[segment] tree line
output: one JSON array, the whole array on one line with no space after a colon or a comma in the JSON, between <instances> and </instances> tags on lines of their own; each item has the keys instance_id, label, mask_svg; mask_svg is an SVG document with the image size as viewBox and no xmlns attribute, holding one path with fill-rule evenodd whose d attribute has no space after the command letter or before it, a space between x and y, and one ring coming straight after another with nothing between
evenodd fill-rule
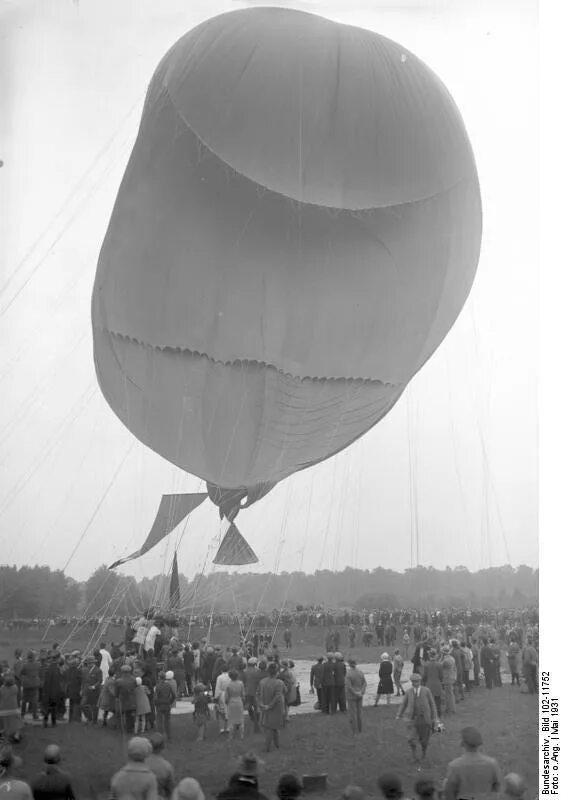
<instances>
[{"instance_id":1,"label":"tree line","mask_svg":"<svg viewBox=\"0 0 561 800\"><path fill-rule=\"evenodd\" d=\"M400 572L380 567L370 570L347 567L341 571L319 570L312 574L297 571L265 574L215 571L207 575L197 575L191 580L180 574L180 611L199 613L214 611L241 612L315 606L356 609L423 607L521 608L538 605L539 570L523 565L515 568L506 565L472 572L462 566L442 570L420 566ZM0 565L0 619L43 619L57 617L136 615L149 606L166 607L169 594L169 576L160 575L140 580L110 570L103 564L85 582L78 582L60 571L44 566L16 566Z\"/></svg>"}]
</instances>

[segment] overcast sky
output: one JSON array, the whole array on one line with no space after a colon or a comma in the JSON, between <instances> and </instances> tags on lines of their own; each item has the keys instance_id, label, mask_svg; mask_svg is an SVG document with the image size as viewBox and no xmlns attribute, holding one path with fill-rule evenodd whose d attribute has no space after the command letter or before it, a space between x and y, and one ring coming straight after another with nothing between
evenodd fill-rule
<instances>
[{"instance_id":1,"label":"overcast sky","mask_svg":"<svg viewBox=\"0 0 561 800\"><path fill-rule=\"evenodd\" d=\"M510 0L502 2L311 0L284 4L369 28L394 39L423 59L444 80L462 112L475 152L482 189L484 220L482 255L472 294L452 331L388 417L366 436L339 456L281 483L268 497L238 517L237 524L261 559L251 570L336 569L352 566L406 569L413 560L440 568L462 564L472 569L508 563L538 565L538 407L537 152L537 12L533 0ZM162 54L186 31L210 15L250 4L191 0L22 0L2 4L0 40L0 133L2 168L0 172L0 398L0 562L49 564L79 579L142 544L164 492L199 490L200 481L177 470L137 442L110 411L97 388L92 361L90 301L98 254L121 178L135 138L147 83ZM165 544L124 570L139 577L168 569L178 539L180 570L190 576L204 567L209 571L220 531L217 509L208 501ZM411 553L412 531L419 534Z\"/></svg>"}]
</instances>

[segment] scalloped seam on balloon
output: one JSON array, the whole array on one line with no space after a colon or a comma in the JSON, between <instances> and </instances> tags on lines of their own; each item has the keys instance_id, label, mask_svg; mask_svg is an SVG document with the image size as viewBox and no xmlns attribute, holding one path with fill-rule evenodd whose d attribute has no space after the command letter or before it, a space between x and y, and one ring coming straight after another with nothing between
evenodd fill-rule
<instances>
[{"instance_id":1,"label":"scalloped seam on balloon","mask_svg":"<svg viewBox=\"0 0 561 800\"><path fill-rule=\"evenodd\" d=\"M135 337L121 333L102 327L101 330L113 337L132 343L151 350L192 356L206 360L213 364L221 366L258 366L271 369L283 376L301 381L326 382L350 382L362 384L374 384L397 389L402 385L376 379L348 376L337 377L331 376L320 377L307 375L302 376L283 370L268 362L255 359L242 359L224 360L216 359L204 352L178 346L161 346L149 344Z\"/></svg>"},{"instance_id":2,"label":"scalloped seam on balloon","mask_svg":"<svg viewBox=\"0 0 561 800\"><path fill-rule=\"evenodd\" d=\"M473 176L465 175L461 177L451 185L434 193L399 203L391 202L374 206L342 207L316 203L309 201L303 201L265 185L242 173L215 151L184 117L179 110L171 94L169 87L162 82L161 86L181 121L198 140L201 146L205 148L227 168L231 170L234 174L265 191L287 199L302 206L330 209L346 213L362 213L366 214L373 211L392 208L396 209L430 200L435 199L452 191L465 181L474 179L478 183L477 168L473 162Z\"/></svg>"}]
</instances>

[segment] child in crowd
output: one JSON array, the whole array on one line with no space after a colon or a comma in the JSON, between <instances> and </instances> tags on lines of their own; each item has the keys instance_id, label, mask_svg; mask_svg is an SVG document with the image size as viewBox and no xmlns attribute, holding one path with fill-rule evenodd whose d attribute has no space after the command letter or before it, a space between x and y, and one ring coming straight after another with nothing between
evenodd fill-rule
<instances>
[{"instance_id":1,"label":"child in crowd","mask_svg":"<svg viewBox=\"0 0 561 800\"><path fill-rule=\"evenodd\" d=\"M136 709L135 716L135 734L139 735L145 732L146 728L146 720L151 711L150 703L148 695L149 691L148 687L142 684L142 677L136 677L135 698Z\"/></svg>"},{"instance_id":2,"label":"child in crowd","mask_svg":"<svg viewBox=\"0 0 561 800\"><path fill-rule=\"evenodd\" d=\"M212 701L211 696L204 684L198 682L194 687L193 703L194 707L194 711L193 718L198 731L197 736L197 741L203 741L206 737L207 724L210 719L210 714L209 705Z\"/></svg>"}]
</instances>

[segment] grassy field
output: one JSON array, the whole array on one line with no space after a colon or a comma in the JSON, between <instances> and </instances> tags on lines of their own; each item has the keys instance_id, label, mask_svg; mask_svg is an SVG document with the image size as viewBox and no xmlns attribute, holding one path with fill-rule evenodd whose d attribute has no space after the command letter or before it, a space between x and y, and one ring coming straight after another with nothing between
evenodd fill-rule
<instances>
[{"instance_id":1,"label":"grassy field","mask_svg":"<svg viewBox=\"0 0 561 800\"><path fill-rule=\"evenodd\" d=\"M406 794L411 795L417 772L411 761L405 737L405 723L395 720L395 707L381 706L364 710L364 733L352 739L346 715L330 717L318 714L293 717L281 735L281 750L263 754L263 736L249 733L244 741L230 743L219 737L217 723L210 723L207 741L197 744L191 715L172 716L173 740L166 749L166 756L174 764L178 778L190 775L199 780L208 797L218 793L234 770L236 756L248 749L255 749L267 763L261 781L262 790L272 798L279 774L288 770L303 774L328 773L328 790L324 797L335 798L346 784L353 783L363 786L368 794L377 795L376 779L384 771L395 771L403 778ZM432 738L429 750L429 763L423 770L439 778L444 776L448 761L460 754L459 730L467 724L476 725L482 732L485 752L497 758L504 773L515 771L523 774L529 785L528 797L536 796L538 783L537 699L507 685L490 692L481 687L458 707L459 713L446 721L446 733ZM75 725L61 725L55 730L28 725L24 740L17 750L24 760L22 776L30 777L40 771L43 748L50 742L57 742L63 748L65 768L73 774L77 795L81 798L106 798L110 777L125 762L126 740L119 732ZM305 643L296 635L292 657L308 657L321 647L324 631L310 628ZM11 657L15 645L37 646L34 636L17 636L1 642L0 658ZM377 661L381 648L356 648L358 661ZM235 631L217 631L213 639L224 644L235 643ZM51 631L45 644L63 640L58 631Z\"/></svg>"}]
</instances>

